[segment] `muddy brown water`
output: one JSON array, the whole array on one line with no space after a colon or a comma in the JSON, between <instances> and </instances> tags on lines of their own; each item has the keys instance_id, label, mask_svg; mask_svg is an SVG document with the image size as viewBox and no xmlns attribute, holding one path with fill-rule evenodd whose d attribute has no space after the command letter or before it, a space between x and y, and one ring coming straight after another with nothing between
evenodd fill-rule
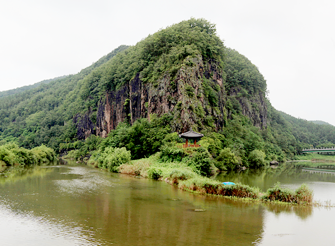
<instances>
[{"instance_id":1,"label":"muddy brown water","mask_svg":"<svg viewBox=\"0 0 335 246\"><path fill-rule=\"evenodd\" d=\"M0 235L1 245L7 246L16 245L52 246L83 245L333 245L335 237L332 227L332 218L335 218L335 209L327 207L303 207L249 203L211 196L202 196L182 191L163 182L136 178L118 174L111 174L84 166L57 166L48 168L39 167L21 175L0 178ZM307 175L317 197L335 196L335 175L304 174L300 169L294 177L290 169L292 178L291 183L283 173L272 176L272 184L283 175L284 185L293 187L307 181L303 178ZM240 180L246 183L257 184L264 188L271 183L267 181L268 173L248 174L237 173L219 177L225 179L229 177L230 181ZM266 183L262 186L261 179Z\"/></svg>"}]
</instances>

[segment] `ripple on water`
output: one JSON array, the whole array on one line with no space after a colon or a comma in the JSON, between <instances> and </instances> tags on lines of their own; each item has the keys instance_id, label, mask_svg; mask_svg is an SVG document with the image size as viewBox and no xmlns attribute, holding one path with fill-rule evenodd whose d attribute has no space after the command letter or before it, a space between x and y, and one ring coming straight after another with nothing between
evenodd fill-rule
<instances>
[{"instance_id":1,"label":"ripple on water","mask_svg":"<svg viewBox=\"0 0 335 246\"><path fill-rule=\"evenodd\" d=\"M70 167L68 172L60 173L63 175L79 175L79 178L67 180L54 180L55 183L59 191L63 193L67 193L73 195L80 195L86 193L99 192L102 187L112 187L116 185L109 178L109 180L105 177L97 172L92 172L92 170L84 167Z\"/></svg>"},{"instance_id":2,"label":"ripple on water","mask_svg":"<svg viewBox=\"0 0 335 246\"><path fill-rule=\"evenodd\" d=\"M34 245L41 245L56 246L60 245L64 246L81 245L86 246L101 245L101 243L94 241L92 231L85 230L79 226L73 227L65 225L56 221L53 221L41 216L35 216L31 213L14 212L9 206L4 205L0 205L0 231L5 233L1 234L1 245L11 246L12 245L23 245L27 246Z\"/></svg>"}]
</instances>

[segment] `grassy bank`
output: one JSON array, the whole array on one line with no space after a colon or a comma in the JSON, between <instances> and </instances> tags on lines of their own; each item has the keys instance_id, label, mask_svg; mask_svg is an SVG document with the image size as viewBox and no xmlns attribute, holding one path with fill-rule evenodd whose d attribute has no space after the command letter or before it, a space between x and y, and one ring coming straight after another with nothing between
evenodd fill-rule
<instances>
[{"instance_id":1,"label":"grassy bank","mask_svg":"<svg viewBox=\"0 0 335 246\"><path fill-rule=\"evenodd\" d=\"M277 201L300 204L311 204L313 196L311 189L310 191L304 184L295 191L281 188L278 183L274 188L269 189L265 194L261 194L259 189L257 188L242 184L228 185L223 185L221 182L202 176L185 163L175 162L163 163L159 161L159 155L155 155L147 158L132 161L126 164L122 164L119 168L120 173L129 175L140 176L151 179L162 180L172 185L176 185L183 190L205 194L224 196L253 199L258 199L264 201Z\"/></svg>"},{"instance_id":2,"label":"grassy bank","mask_svg":"<svg viewBox=\"0 0 335 246\"><path fill-rule=\"evenodd\" d=\"M334 162L335 164L335 155L323 155L315 153L309 153L301 155L296 155L295 158L297 160L302 160L317 161Z\"/></svg>"},{"instance_id":3,"label":"grassy bank","mask_svg":"<svg viewBox=\"0 0 335 246\"><path fill-rule=\"evenodd\" d=\"M315 153L307 153L309 154L300 155L296 156L296 161L292 161L291 163L297 167L312 168L334 169L335 169L335 155L323 155Z\"/></svg>"}]
</instances>

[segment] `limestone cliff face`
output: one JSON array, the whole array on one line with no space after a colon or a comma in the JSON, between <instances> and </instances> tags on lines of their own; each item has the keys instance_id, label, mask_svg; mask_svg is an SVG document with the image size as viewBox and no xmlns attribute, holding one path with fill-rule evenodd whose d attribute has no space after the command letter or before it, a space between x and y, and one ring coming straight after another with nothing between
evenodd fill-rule
<instances>
[{"instance_id":1,"label":"limestone cliff face","mask_svg":"<svg viewBox=\"0 0 335 246\"><path fill-rule=\"evenodd\" d=\"M225 119L229 116L229 110L225 108L227 96L222 72L218 65L215 61L208 61L204 62L200 56L186 61L174 75L168 73L155 83L143 83L138 73L133 80L114 91L108 91L100 100L96 114L96 121L94 124L90 117L92 111L83 116L75 116L75 122L78 132L77 134L79 139L87 138L90 134L95 134L99 136L104 137L121 122L127 121L132 125L138 118L148 118L149 121L151 113L160 116L166 113L173 115L173 122L172 126L174 131L182 132L187 131L191 127L196 130L201 130L205 128L209 128L219 130L223 128ZM237 98L242 108L242 113L252 119L255 126L266 127L266 114L265 101L261 94L250 101L243 98ZM231 95L237 95L239 91L236 89L228 93ZM258 105L257 109L252 105Z\"/></svg>"},{"instance_id":2,"label":"limestone cliff face","mask_svg":"<svg viewBox=\"0 0 335 246\"><path fill-rule=\"evenodd\" d=\"M230 89L229 97L233 97L237 100L241 107L241 113L251 119L252 122L254 126L262 128L266 128L267 126L267 110L265 98L264 94L260 92L253 94L251 98L249 95L249 97L241 95L241 88L237 87L234 87Z\"/></svg>"}]
</instances>

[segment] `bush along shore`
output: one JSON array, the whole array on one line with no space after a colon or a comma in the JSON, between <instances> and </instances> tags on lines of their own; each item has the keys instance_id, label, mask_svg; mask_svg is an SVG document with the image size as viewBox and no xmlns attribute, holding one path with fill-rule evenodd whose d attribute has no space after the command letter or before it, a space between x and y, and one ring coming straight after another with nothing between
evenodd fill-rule
<instances>
[{"instance_id":1,"label":"bush along shore","mask_svg":"<svg viewBox=\"0 0 335 246\"><path fill-rule=\"evenodd\" d=\"M295 191L280 187L279 182L274 188L270 188L264 195L260 192L259 188L249 186L238 183L234 185L224 185L218 181L204 176L194 163L190 165L190 160L188 157L187 162L183 161L179 162L166 162L162 161L162 153L158 153L147 158L130 161L129 155L123 150L108 150L109 153L115 153L106 158L108 155L100 154L95 154L95 156L99 156L98 162L95 162L91 159L88 163L94 166L104 168L110 171L117 171L122 174L138 176L151 179L164 181L169 184L178 186L178 188L183 190L203 194L224 196L228 197L247 198L257 201L272 202L276 201L297 204L312 204L313 194L311 190L304 184ZM117 158L117 153L121 153L120 158ZM122 162L125 162L118 166L116 166Z\"/></svg>"},{"instance_id":2,"label":"bush along shore","mask_svg":"<svg viewBox=\"0 0 335 246\"><path fill-rule=\"evenodd\" d=\"M8 143L0 146L0 171L4 171L7 167L17 167L15 166L25 167L37 165L47 165L54 164L58 159L56 154L54 150L43 145L32 149L31 150L20 147L14 143Z\"/></svg>"}]
</instances>

